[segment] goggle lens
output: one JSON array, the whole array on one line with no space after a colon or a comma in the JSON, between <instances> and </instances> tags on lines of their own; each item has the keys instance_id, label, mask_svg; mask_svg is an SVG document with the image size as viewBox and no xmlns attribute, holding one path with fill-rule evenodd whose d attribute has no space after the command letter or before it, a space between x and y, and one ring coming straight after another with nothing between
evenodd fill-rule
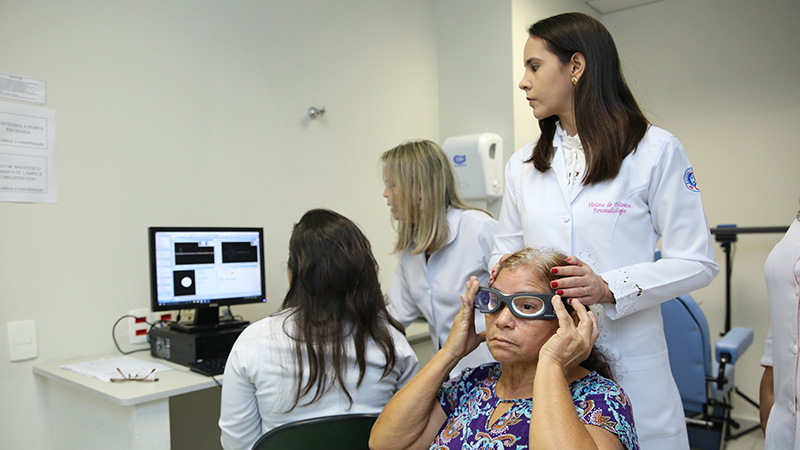
<instances>
[{"instance_id":1,"label":"goggle lens","mask_svg":"<svg viewBox=\"0 0 800 450\"><path fill-rule=\"evenodd\" d=\"M515 297L512 302L513 304L513 308L519 313L524 316L528 316L533 317L541 314L544 308L544 303L540 298L534 297Z\"/></svg>"},{"instance_id":2,"label":"goggle lens","mask_svg":"<svg viewBox=\"0 0 800 450\"><path fill-rule=\"evenodd\" d=\"M496 293L489 291L484 290L480 290L476 295L475 300L475 307L479 310L483 312L488 312L493 311L497 308L499 299Z\"/></svg>"}]
</instances>

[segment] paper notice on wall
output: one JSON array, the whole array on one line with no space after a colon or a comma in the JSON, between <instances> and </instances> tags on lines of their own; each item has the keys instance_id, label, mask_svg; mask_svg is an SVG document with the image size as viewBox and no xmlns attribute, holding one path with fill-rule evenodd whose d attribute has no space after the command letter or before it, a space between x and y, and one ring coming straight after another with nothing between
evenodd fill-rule
<instances>
[{"instance_id":1,"label":"paper notice on wall","mask_svg":"<svg viewBox=\"0 0 800 450\"><path fill-rule=\"evenodd\" d=\"M55 152L55 110L0 102L0 201L17 202L32 202L55 203L57 199Z\"/></svg>"},{"instance_id":2,"label":"paper notice on wall","mask_svg":"<svg viewBox=\"0 0 800 450\"><path fill-rule=\"evenodd\" d=\"M46 81L2 73L0 73L0 97L5 99L42 105L46 104Z\"/></svg>"}]
</instances>

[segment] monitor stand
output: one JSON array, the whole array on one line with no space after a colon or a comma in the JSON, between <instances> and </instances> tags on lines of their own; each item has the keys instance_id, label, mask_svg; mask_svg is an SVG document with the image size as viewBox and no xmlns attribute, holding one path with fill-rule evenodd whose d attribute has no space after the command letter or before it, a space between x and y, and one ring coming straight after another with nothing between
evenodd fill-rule
<instances>
[{"instance_id":1,"label":"monitor stand","mask_svg":"<svg viewBox=\"0 0 800 450\"><path fill-rule=\"evenodd\" d=\"M219 307L211 307L207 308L199 308L195 310L194 322L178 322L170 324L171 329L187 333L195 333L216 330L238 328L243 328L249 324L249 321L239 320L234 319L220 320L219 315Z\"/></svg>"}]
</instances>

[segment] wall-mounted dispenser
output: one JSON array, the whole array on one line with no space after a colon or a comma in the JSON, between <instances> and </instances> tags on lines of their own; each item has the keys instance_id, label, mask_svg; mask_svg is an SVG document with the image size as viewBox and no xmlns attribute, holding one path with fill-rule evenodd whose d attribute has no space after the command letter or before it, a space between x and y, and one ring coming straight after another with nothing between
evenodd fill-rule
<instances>
[{"instance_id":1,"label":"wall-mounted dispenser","mask_svg":"<svg viewBox=\"0 0 800 450\"><path fill-rule=\"evenodd\" d=\"M502 139L499 135L491 133L483 133L479 134L450 137L445 140L442 146L456 174L461 195L468 200L488 200L502 197L504 189L503 172L503 144Z\"/></svg>"}]
</instances>

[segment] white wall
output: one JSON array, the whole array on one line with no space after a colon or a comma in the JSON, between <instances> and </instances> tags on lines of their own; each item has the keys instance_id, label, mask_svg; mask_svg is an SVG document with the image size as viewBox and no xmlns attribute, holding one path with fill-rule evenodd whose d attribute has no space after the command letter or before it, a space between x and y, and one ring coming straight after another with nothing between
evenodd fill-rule
<instances>
[{"instance_id":1,"label":"white wall","mask_svg":"<svg viewBox=\"0 0 800 450\"><path fill-rule=\"evenodd\" d=\"M615 38L628 81L641 105L653 123L674 132L686 148L695 170L710 225L733 224L740 226L789 226L799 209L800 127L800 91L798 87L800 27L800 2L789 0L750 1L746 0L668 0L639 8L605 16L601 19ZM781 235L740 235L735 250L732 281L732 325L749 327L755 330L755 343L737 366L737 386L756 401L762 369L758 365L769 323L763 268L766 257ZM722 271L710 287L694 294L707 316L712 332L712 341L717 339L724 326L724 275ZM735 414L757 418L757 410L737 401ZM717 245L717 261L724 265L724 256Z\"/></svg>"},{"instance_id":2,"label":"white wall","mask_svg":"<svg viewBox=\"0 0 800 450\"><path fill-rule=\"evenodd\" d=\"M110 336L113 321L131 309L149 306L146 228L153 225L241 225L265 227L269 305L233 308L253 321L277 309L286 289L285 264L291 227L309 207L326 207L339 211L363 226L382 268L382 281L388 283L396 259L390 253L395 239L377 170L379 153L410 137L438 138L437 68L433 0L244 1L177 0L161 1L3 1L0 28L0 72L47 80L48 107L56 111L59 198L57 204L0 204L0 325L23 319L35 319L38 326L39 358L28 362L9 363L5 337L0 342L0 434L5 448L62 449L66 443L52 442L41 388L30 370L33 364L115 353ZM325 117L312 122L305 117L308 107L322 105L329 111Z\"/></svg>"}]
</instances>

